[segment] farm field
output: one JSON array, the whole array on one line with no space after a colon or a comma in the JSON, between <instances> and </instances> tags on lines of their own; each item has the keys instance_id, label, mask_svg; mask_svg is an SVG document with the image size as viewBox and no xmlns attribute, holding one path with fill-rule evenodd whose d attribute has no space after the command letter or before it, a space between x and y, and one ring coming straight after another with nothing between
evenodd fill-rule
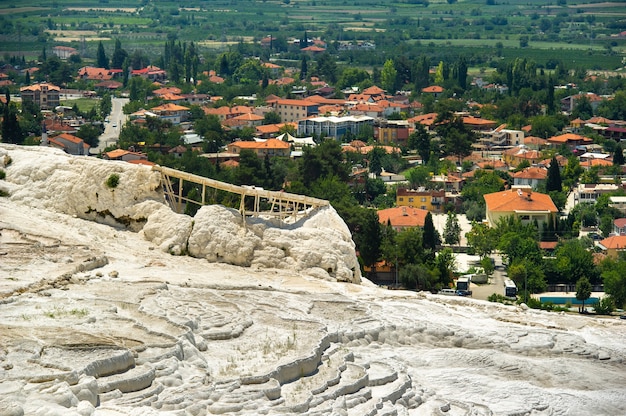
<instances>
[{"instance_id":1,"label":"farm field","mask_svg":"<svg viewBox=\"0 0 626 416\"><path fill-rule=\"evenodd\" d=\"M304 33L327 42L330 53L339 53L338 45L366 42L376 45L376 53L363 57L353 53L348 60L359 60L366 66L381 66L386 56L402 53L410 57L426 52L435 61L465 53L474 66L489 66L501 58L526 57L537 61L540 66L549 66L552 59L565 60L587 68L615 70L620 67L626 48L626 36L619 35L626 30L626 3L560 0L549 4L541 0L502 3L482 0L449 1L445 0L400 0L383 3L372 0L363 0L352 3L331 0L231 1L190 1L182 5L174 1L141 2L81 0L75 1L26 0L18 3L12 0L0 3L0 52L4 57L23 56L27 59L37 59L44 48L50 49L54 46L69 46L80 50L84 59L93 59L100 41L109 52L119 39L129 51L140 50L150 54L161 53L165 41L173 39L183 42L192 42L208 51L227 50L241 44L258 45L262 38L270 35L283 42L300 38Z\"/></svg>"}]
</instances>

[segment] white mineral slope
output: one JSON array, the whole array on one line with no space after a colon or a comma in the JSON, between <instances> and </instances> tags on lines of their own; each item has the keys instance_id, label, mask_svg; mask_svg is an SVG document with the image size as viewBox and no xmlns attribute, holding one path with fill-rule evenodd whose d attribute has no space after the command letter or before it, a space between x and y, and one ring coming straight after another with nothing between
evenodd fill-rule
<instances>
[{"instance_id":1,"label":"white mineral slope","mask_svg":"<svg viewBox=\"0 0 626 416\"><path fill-rule=\"evenodd\" d=\"M206 219L190 224L164 208L150 172L125 172L127 167L98 166L109 162L70 160L60 153L0 146L0 164L10 155L12 163L3 167L8 177L0 185L12 195L0 198L0 415L276 415L297 414L320 415L626 415L626 331L622 320L541 312L468 299L380 289L365 281L349 284L352 260L337 260L345 251L350 259L354 251L345 228L330 211L282 228L261 221L249 222L245 232L235 226L238 213L210 206L200 211L201 216L221 218L215 224ZM47 179L31 180L24 157L34 160L33 172L54 174L74 165L89 166L81 175L73 171L62 173L68 187L76 188L75 180L90 183L100 195L90 203L116 227L84 219L82 208L65 208L61 199L32 188L46 187ZM144 177L153 191L139 191L136 202L124 207L97 205L107 188L98 188L110 169L119 169L121 188L125 178ZM116 218L124 218L142 231L121 228ZM170 254L180 247L196 257ZM67 205L83 207L84 203L74 196ZM305 255L305 247L316 253Z\"/></svg>"}]
</instances>

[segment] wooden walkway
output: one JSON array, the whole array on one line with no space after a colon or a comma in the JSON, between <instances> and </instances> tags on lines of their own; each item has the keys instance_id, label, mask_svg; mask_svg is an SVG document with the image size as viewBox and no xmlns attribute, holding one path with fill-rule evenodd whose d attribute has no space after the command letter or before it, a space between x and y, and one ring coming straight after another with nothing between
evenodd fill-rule
<instances>
[{"instance_id":1,"label":"wooden walkway","mask_svg":"<svg viewBox=\"0 0 626 416\"><path fill-rule=\"evenodd\" d=\"M299 216L306 216L309 209L330 205L329 201L280 191L270 191L252 186L239 186L161 166L155 165L152 169L161 173L162 181L166 198L173 210L178 213L183 213L186 202L201 205L207 205L207 187L240 195L239 211L243 217L264 215L277 217L283 220L290 218L297 220ZM200 202L183 196L183 187L185 181L202 186ZM246 210L246 198L253 198L252 210ZM262 200L270 205L271 209L263 211L260 210ZM177 193L172 182L178 180Z\"/></svg>"}]
</instances>

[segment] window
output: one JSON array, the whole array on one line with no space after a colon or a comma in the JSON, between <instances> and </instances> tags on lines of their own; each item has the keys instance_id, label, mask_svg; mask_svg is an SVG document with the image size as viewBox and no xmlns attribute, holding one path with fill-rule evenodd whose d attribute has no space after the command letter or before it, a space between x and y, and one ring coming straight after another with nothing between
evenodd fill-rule
<instances>
[{"instance_id":1,"label":"window","mask_svg":"<svg viewBox=\"0 0 626 416\"><path fill-rule=\"evenodd\" d=\"M421 202L426 202L426 197L422 197L421 200Z\"/></svg>"},{"instance_id":2,"label":"window","mask_svg":"<svg viewBox=\"0 0 626 416\"><path fill-rule=\"evenodd\" d=\"M414 198L410 197L409 200L409 202L414 202Z\"/></svg>"},{"instance_id":3,"label":"window","mask_svg":"<svg viewBox=\"0 0 626 416\"><path fill-rule=\"evenodd\" d=\"M528 215L522 215L518 218L520 218L520 220L524 221L528 221L530 220L530 216Z\"/></svg>"}]
</instances>

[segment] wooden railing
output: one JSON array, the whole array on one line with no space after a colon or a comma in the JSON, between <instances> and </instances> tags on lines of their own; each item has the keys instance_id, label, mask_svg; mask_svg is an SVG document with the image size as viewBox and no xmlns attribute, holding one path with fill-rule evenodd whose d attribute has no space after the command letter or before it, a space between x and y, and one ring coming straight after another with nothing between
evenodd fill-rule
<instances>
[{"instance_id":1,"label":"wooden railing","mask_svg":"<svg viewBox=\"0 0 626 416\"><path fill-rule=\"evenodd\" d=\"M239 210L242 216L257 216L261 215L278 217L282 220L289 218L297 220L299 216L305 216L310 209L329 205L329 201L296 194L287 193L282 191L271 191L252 186L239 186L161 166L155 165L152 169L161 173L165 196L171 207L176 213L182 213L186 204L190 203L200 205L208 205L207 188L215 189L239 195L240 197ZM183 196L184 181L202 186L200 200L196 200ZM247 209L246 198L253 198L252 209ZM261 212L261 200L264 206L270 208ZM178 179L178 187L174 186L172 179Z\"/></svg>"}]
</instances>

